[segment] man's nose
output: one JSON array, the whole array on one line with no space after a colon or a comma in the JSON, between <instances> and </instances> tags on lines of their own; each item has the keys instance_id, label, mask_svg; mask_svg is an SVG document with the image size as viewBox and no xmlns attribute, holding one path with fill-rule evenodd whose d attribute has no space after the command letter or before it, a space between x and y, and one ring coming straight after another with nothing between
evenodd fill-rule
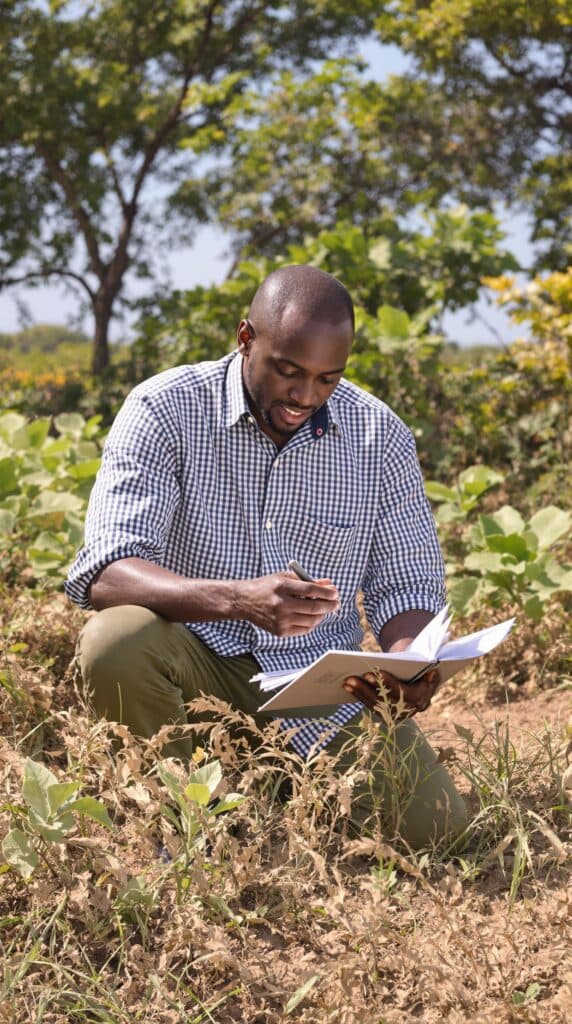
<instances>
[{"instance_id":1,"label":"man's nose","mask_svg":"<svg viewBox=\"0 0 572 1024\"><path fill-rule=\"evenodd\" d=\"M317 405L316 396L316 389L313 381L298 381L293 383L289 391L289 398L300 407L306 409L313 408Z\"/></svg>"}]
</instances>

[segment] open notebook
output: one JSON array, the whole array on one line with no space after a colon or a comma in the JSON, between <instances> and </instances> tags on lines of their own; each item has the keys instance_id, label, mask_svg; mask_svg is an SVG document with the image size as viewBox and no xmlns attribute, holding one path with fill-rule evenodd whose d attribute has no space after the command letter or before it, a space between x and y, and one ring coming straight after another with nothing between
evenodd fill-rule
<instances>
[{"instance_id":1,"label":"open notebook","mask_svg":"<svg viewBox=\"0 0 572 1024\"><path fill-rule=\"evenodd\" d=\"M513 626L514 618L454 640L448 640L448 629L451 617L446 606L422 630L405 651L392 653L330 650L302 669L256 674L251 681L258 682L262 693L278 690L259 710L280 711L294 708L317 707L351 702L351 697L342 685L345 678L351 675L362 675L368 671L386 670L405 682L412 682L429 668L437 667L441 681L445 681L474 659L491 651L503 641Z\"/></svg>"}]
</instances>

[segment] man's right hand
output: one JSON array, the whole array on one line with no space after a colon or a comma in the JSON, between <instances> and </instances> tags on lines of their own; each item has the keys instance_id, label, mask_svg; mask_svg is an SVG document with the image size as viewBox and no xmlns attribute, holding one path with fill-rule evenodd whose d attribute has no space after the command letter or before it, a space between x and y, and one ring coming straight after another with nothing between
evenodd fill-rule
<instances>
[{"instance_id":1,"label":"man's right hand","mask_svg":"<svg viewBox=\"0 0 572 1024\"><path fill-rule=\"evenodd\" d=\"M336 614L340 605L339 592L329 579L321 579L311 583L301 581L291 572L282 572L257 578L240 581L237 585L239 593L238 606L234 618L243 618L272 634L282 637L304 635L320 624L327 614Z\"/></svg>"}]
</instances>

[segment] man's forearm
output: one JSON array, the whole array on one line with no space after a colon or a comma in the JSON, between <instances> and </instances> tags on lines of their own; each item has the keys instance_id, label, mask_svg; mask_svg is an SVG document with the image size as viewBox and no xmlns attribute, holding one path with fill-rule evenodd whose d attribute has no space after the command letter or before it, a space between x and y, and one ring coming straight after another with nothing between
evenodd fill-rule
<instances>
[{"instance_id":1,"label":"man's forearm","mask_svg":"<svg viewBox=\"0 0 572 1024\"><path fill-rule=\"evenodd\" d=\"M381 630L380 639L382 650L386 652L404 650L433 617L433 613L421 610L412 610L398 614L388 621Z\"/></svg>"},{"instance_id":2,"label":"man's forearm","mask_svg":"<svg viewBox=\"0 0 572 1024\"><path fill-rule=\"evenodd\" d=\"M188 579L144 559L132 557L118 560L108 564L97 574L89 588L90 600L96 610L128 604L134 604L149 608L168 620L180 622L193 621L216 621L243 617L240 611L238 597L238 586L235 581L194 579Z\"/></svg>"}]
</instances>

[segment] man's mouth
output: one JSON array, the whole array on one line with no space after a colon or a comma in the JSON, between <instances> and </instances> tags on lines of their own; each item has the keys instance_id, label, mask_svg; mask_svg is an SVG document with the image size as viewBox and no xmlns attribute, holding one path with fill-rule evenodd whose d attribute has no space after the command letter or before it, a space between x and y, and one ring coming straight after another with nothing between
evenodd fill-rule
<instances>
[{"instance_id":1,"label":"man's mouth","mask_svg":"<svg viewBox=\"0 0 572 1024\"><path fill-rule=\"evenodd\" d=\"M300 424L311 415L312 410L304 409L299 409L280 403L278 407L282 418L288 425L295 426Z\"/></svg>"}]
</instances>

